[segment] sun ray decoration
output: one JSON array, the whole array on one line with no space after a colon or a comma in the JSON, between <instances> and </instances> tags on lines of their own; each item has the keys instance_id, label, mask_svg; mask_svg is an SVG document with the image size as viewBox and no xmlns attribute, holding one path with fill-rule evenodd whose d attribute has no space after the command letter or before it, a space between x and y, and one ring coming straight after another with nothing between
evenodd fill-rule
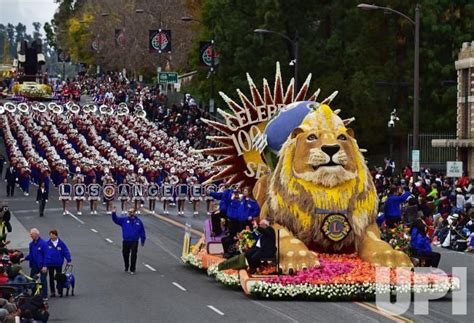
<instances>
[{"instance_id":1,"label":"sun ray decoration","mask_svg":"<svg viewBox=\"0 0 474 323\"><path fill-rule=\"evenodd\" d=\"M320 92L320 88L306 100L309 89L312 75L308 75L300 90L295 94L295 79L291 80L285 91L280 70L280 65L277 61L274 86L272 90L267 80L263 78L263 88L261 93L249 73L246 74L251 96L247 96L237 88L237 94L241 103L236 102L224 93L219 93L230 109L226 111L218 109L218 113L225 119L222 123L206 119L201 120L223 134L219 136L207 136L208 139L221 144L216 148L210 148L202 150L203 154L210 155L222 157L214 162L213 166L220 167L221 171L207 181L212 182L225 179L228 184L238 184L253 187L259 177L269 171L261 155L258 146L253 143L255 138L262 135L269 120L274 116L278 114L281 109L292 103L300 101L316 101ZM337 96L337 91L323 101L328 104ZM347 120L349 124L353 120ZM321 104L317 103L315 108Z\"/></svg>"}]
</instances>

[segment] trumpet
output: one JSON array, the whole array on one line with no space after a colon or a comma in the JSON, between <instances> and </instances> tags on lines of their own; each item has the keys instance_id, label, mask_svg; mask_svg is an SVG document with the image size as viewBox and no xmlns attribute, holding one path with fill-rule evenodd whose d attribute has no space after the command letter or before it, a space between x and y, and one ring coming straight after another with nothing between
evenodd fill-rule
<instances>
[{"instance_id":1,"label":"trumpet","mask_svg":"<svg viewBox=\"0 0 474 323\"><path fill-rule=\"evenodd\" d=\"M76 114L78 114L80 111L80 106L76 104L75 105L74 103L69 106L68 107L70 112Z\"/></svg>"},{"instance_id":2,"label":"trumpet","mask_svg":"<svg viewBox=\"0 0 474 323\"><path fill-rule=\"evenodd\" d=\"M16 105L10 102L7 102L6 104L5 102L4 109L7 111L11 113L14 113L16 110Z\"/></svg>"},{"instance_id":3,"label":"trumpet","mask_svg":"<svg viewBox=\"0 0 474 323\"><path fill-rule=\"evenodd\" d=\"M46 105L42 103L38 103L36 106L36 110L39 112L45 112L47 110L47 106Z\"/></svg>"},{"instance_id":4,"label":"trumpet","mask_svg":"<svg viewBox=\"0 0 474 323\"><path fill-rule=\"evenodd\" d=\"M89 104L87 104L83 106L83 112L85 113L89 113L91 112L91 108Z\"/></svg>"},{"instance_id":5,"label":"trumpet","mask_svg":"<svg viewBox=\"0 0 474 323\"><path fill-rule=\"evenodd\" d=\"M169 179L170 184L173 185L177 185L179 183L179 179L178 176L174 175L171 175Z\"/></svg>"},{"instance_id":6,"label":"trumpet","mask_svg":"<svg viewBox=\"0 0 474 323\"><path fill-rule=\"evenodd\" d=\"M129 114L129 110L127 104L123 103L120 103L118 109L117 115L120 116L124 116L128 114Z\"/></svg>"},{"instance_id":7,"label":"trumpet","mask_svg":"<svg viewBox=\"0 0 474 323\"><path fill-rule=\"evenodd\" d=\"M138 118L142 118L145 119L146 117L146 111L144 109L142 104L137 104L134 109L135 111L134 115Z\"/></svg>"},{"instance_id":8,"label":"trumpet","mask_svg":"<svg viewBox=\"0 0 474 323\"><path fill-rule=\"evenodd\" d=\"M54 113L58 115L63 113L64 112L64 108L60 105L55 105L52 111Z\"/></svg>"},{"instance_id":9,"label":"trumpet","mask_svg":"<svg viewBox=\"0 0 474 323\"><path fill-rule=\"evenodd\" d=\"M29 110L29 106L25 103L19 103L17 107L18 111L19 111L23 113L27 113Z\"/></svg>"},{"instance_id":10,"label":"trumpet","mask_svg":"<svg viewBox=\"0 0 474 323\"><path fill-rule=\"evenodd\" d=\"M48 109L48 110L52 111L57 104L54 102L50 102L47 107Z\"/></svg>"}]
</instances>

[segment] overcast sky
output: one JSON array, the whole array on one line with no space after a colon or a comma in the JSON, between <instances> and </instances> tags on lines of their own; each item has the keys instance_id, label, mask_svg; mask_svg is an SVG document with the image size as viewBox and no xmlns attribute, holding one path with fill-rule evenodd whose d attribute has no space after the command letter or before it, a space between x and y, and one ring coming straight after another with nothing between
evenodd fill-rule
<instances>
[{"instance_id":1,"label":"overcast sky","mask_svg":"<svg viewBox=\"0 0 474 323\"><path fill-rule=\"evenodd\" d=\"M58 5L52 0L0 0L0 23L5 25L11 23L15 25L20 22L27 26L28 33L32 33L33 28L31 23L39 21L42 25L52 19ZM45 33L41 28L43 34Z\"/></svg>"}]
</instances>

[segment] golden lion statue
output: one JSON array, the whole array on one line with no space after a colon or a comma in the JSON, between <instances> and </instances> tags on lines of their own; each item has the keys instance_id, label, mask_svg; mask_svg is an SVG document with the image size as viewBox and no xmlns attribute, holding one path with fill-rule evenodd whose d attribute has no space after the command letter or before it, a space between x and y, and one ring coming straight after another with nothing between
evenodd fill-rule
<instances>
[{"instance_id":1,"label":"golden lion statue","mask_svg":"<svg viewBox=\"0 0 474 323\"><path fill-rule=\"evenodd\" d=\"M402 252L394 250L389 244L381 240L379 230L375 222L378 200L374 184L352 131L346 127L342 119L325 104L321 104L316 110L308 114L283 145L279 153L279 160L273 173L259 179L254 188L254 194L262 208L261 217L271 216L276 224L274 229L280 229L280 266L284 273L290 273L306 268L318 265L317 252L332 253L346 253L357 252L362 259L378 265L391 267L412 266L410 258Z\"/></svg>"}]
</instances>

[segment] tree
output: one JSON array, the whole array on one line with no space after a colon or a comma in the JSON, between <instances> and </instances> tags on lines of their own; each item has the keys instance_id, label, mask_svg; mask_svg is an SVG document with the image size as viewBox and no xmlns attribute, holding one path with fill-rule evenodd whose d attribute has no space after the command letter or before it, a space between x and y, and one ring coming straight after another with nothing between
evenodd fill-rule
<instances>
[{"instance_id":1,"label":"tree","mask_svg":"<svg viewBox=\"0 0 474 323\"><path fill-rule=\"evenodd\" d=\"M216 88L235 98L235 88L247 89L245 73L249 71L256 82L265 77L273 81L274 61L280 61L283 75L287 83L293 72L288 63L292 56L291 46L283 39L274 35L258 35L251 32L256 28L265 28L277 31L292 37L297 29L300 38L299 54L300 84L308 73L313 73L313 86L321 88L323 98L335 90L341 91L333 103L333 107L342 108L342 117L356 116L357 120L354 126L360 146L370 147L371 156L387 154L387 123L390 111L397 107L401 119L397 126L396 141L400 149L399 155L406 156L405 146L407 133L411 132L413 97L413 27L407 20L395 15L385 14L381 11L368 12L359 10L356 6L361 1L349 0L324 0L317 3L301 0L249 1L239 0L203 0L201 11L203 25L190 56L192 67L201 71L187 90L207 100L210 95L209 82L206 78L207 70L200 67L197 52L199 41L209 39L214 33L221 62L216 77ZM463 41L470 41L474 32L474 25L470 22L474 17L474 5L466 0L454 1L444 0L419 0L422 7L421 47L421 132L438 132L453 131L455 123L456 86L444 86L443 80L456 80L454 61ZM379 0L376 4L389 6L413 17L416 1ZM219 106L224 106L221 100Z\"/></svg>"}]
</instances>

